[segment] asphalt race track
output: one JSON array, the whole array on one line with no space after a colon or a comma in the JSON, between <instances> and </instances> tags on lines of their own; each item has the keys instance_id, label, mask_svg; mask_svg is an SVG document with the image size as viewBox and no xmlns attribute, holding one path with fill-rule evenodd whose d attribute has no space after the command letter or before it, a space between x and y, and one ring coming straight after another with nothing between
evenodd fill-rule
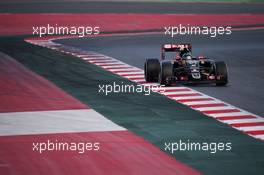
<instances>
[{"instance_id":1,"label":"asphalt race track","mask_svg":"<svg viewBox=\"0 0 264 175\"><path fill-rule=\"evenodd\" d=\"M220 36L213 38L202 36L178 36L173 39L164 35L129 36L116 36L108 37L88 38L65 40L59 40L58 42L87 50L91 50L108 55L140 68L143 68L144 62L146 58L160 58L160 45L163 43L170 43L189 42L193 44L193 55L203 55L218 60L222 60L227 62L229 69L229 77L230 83L225 87L218 87L207 85L200 85L192 86L190 87L204 93L222 100L253 113L264 116L263 104L264 98L263 94L264 74L264 61L262 53L264 49L264 42L262 38L264 34L264 30L253 30L251 31L235 31L229 36Z\"/></svg>"}]
</instances>

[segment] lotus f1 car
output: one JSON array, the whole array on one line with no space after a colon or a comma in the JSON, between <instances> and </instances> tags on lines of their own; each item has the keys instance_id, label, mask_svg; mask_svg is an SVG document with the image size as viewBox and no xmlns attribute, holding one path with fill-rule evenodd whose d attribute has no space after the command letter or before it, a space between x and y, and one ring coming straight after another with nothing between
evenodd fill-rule
<instances>
[{"instance_id":1,"label":"lotus f1 car","mask_svg":"<svg viewBox=\"0 0 264 175\"><path fill-rule=\"evenodd\" d=\"M144 68L145 78L147 82L158 82L162 85L170 86L174 83L180 83L184 84L189 83L213 83L219 86L225 86L228 82L228 77L227 66L225 62L221 61L215 61L209 58L203 57L192 57L192 48L191 44L164 44L161 48L161 60L155 59L147 59L145 63ZM169 53L170 57L170 61L165 59Z\"/></svg>"}]
</instances>

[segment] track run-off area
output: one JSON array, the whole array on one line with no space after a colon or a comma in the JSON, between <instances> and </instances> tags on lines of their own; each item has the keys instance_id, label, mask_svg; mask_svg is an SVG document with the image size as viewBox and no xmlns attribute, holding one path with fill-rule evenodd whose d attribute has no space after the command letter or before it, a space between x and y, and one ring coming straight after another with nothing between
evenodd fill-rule
<instances>
[{"instance_id":1,"label":"track run-off area","mask_svg":"<svg viewBox=\"0 0 264 175\"><path fill-rule=\"evenodd\" d=\"M5 4L0 14L1 27L0 32L0 91L0 174L104 174L108 172L114 174L260 174L264 172L263 162L264 130L262 85L263 87L263 61L261 52L264 44L262 40L264 19L262 4L257 5L239 4L234 5L218 4L214 5L207 3L190 6L184 2L171 7L170 3L150 6L144 3L140 7L132 3L120 3L118 7L111 6L106 13L101 13L97 2L77 6L72 3L55 3L52 5L43 3L44 11L37 2L15 8L14 4ZM165 87L165 92L150 93L151 95L125 93L105 95L98 93L98 85L115 82L119 83L148 86L157 85L145 82L143 68L145 58L160 56L160 45L167 42L171 43L188 42L192 43L195 56L201 54L216 60L226 61L229 67L230 83L225 87L218 87L207 85ZM54 36L40 37L32 35L32 26L46 26L47 24L66 26L82 26L86 25L99 26L101 33L97 36L91 36L80 38L76 36ZM173 38L164 35L164 27L177 24L199 26L232 26L232 34L227 36L218 36L214 38L198 35L177 36ZM165 149L164 143L180 141L188 142L231 143L233 148L229 151L219 151L213 154L208 151L176 151L172 154ZM82 142L93 144L91 149L83 154L70 151L46 151L40 154L32 145L48 141L59 142L77 143ZM132 13L124 13L133 7ZM207 9L201 12L198 8ZM96 143L100 143L99 151ZM187 14L185 9L190 9ZM54 4L61 8L55 8ZM60 13L54 13L57 9Z\"/></svg>"}]
</instances>

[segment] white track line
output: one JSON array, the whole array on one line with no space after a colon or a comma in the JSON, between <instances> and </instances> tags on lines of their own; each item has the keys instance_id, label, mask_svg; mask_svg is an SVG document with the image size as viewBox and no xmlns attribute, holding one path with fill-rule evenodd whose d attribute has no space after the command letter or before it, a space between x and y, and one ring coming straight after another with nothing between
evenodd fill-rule
<instances>
[{"instance_id":1,"label":"white track line","mask_svg":"<svg viewBox=\"0 0 264 175\"><path fill-rule=\"evenodd\" d=\"M103 116L92 109L81 109L79 110L65 110L45 111L23 112L18 112L0 113L0 117L1 121L0 126L0 136L15 135L42 134L53 133L60 133L83 132L110 131L121 131L126 129L119 126Z\"/></svg>"}]
</instances>

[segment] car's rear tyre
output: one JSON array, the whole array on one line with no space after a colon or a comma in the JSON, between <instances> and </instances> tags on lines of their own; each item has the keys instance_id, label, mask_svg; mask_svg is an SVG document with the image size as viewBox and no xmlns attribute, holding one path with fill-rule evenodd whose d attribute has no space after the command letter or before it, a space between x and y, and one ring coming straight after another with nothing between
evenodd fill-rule
<instances>
[{"instance_id":1,"label":"car's rear tyre","mask_svg":"<svg viewBox=\"0 0 264 175\"><path fill-rule=\"evenodd\" d=\"M216 86L225 86L228 82L228 75L227 66L225 62L221 61L217 62L215 62L215 68L216 82Z\"/></svg>"},{"instance_id":2,"label":"car's rear tyre","mask_svg":"<svg viewBox=\"0 0 264 175\"><path fill-rule=\"evenodd\" d=\"M173 73L173 66L171 62L169 61L165 61L167 62L161 62L161 66L159 78L159 83L162 85L168 86L170 85L170 81L168 81L171 77L172 79Z\"/></svg>"},{"instance_id":3,"label":"car's rear tyre","mask_svg":"<svg viewBox=\"0 0 264 175\"><path fill-rule=\"evenodd\" d=\"M144 70L145 78L146 82L158 82L160 70L160 63L158 59L147 59L144 66Z\"/></svg>"}]
</instances>

